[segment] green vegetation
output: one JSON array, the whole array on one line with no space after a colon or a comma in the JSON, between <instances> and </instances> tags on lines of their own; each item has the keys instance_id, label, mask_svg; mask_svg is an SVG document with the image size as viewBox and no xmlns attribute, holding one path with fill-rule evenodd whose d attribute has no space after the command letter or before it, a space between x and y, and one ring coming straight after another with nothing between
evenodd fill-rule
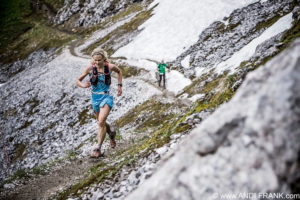
<instances>
[{"instance_id":1,"label":"green vegetation","mask_svg":"<svg viewBox=\"0 0 300 200\"><path fill-rule=\"evenodd\" d=\"M40 166L38 166L33 168L30 173L36 174L39 175L47 175L47 170L48 166L44 164Z\"/></svg>"},{"instance_id":2,"label":"green vegetation","mask_svg":"<svg viewBox=\"0 0 300 200\"><path fill-rule=\"evenodd\" d=\"M41 49L47 50L54 47L55 48L59 47L71 41L74 37L62 32L60 32L39 22L35 22L34 27L33 27L25 33L19 36L17 40L16 40L11 44L7 47L17 53L12 54L3 61L6 62L10 62L18 58L23 59L27 57L30 53L35 51Z\"/></svg>"},{"instance_id":3,"label":"green vegetation","mask_svg":"<svg viewBox=\"0 0 300 200\"><path fill-rule=\"evenodd\" d=\"M11 108L7 110L6 109L4 116L4 117L8 118L7 117L11 116L12 117L16 117L17 115L17 109L15 108Z\"/></svg>"},{"instance_id":4,"label":"green vegetation","mask_svg":"<svg viewBox=\"0 0 300 200\"><path fill-rule=\"evenodd\" d=\"M18 169L11 178L13 180L19 179L26 176L28 174L24 171L26 170Z\"/></svg>"},{"instance_id":5,"label":"green vegetation","mask_svg":"<svg viewBox=\"0 0 300 200\"><path fill-rule=\"evenodd\" d=\"M81 126L82 125L83 125L87 123L87 119L90 119L95 118L94 115L88 113L89 111L89 109L84 109L81 113L80 112L78 116L78 120Z\"/></svg>"},{"instance_id":6,"label":"green vegetation","mask_svg":"<svg viewBox=\"0 0 300 200\"><path fill-rule=\"evenodd\" d=\"M134 122L137 126L137 131L142 131L140 130L158 126L162 121L163 119L168 120L171 118L172 114L167 114L163 113L166 112L171 109L172 104L164 104L159 101L158 102L154 96L153 98L148 100L142 104L136 107L118 120L116 123L118 124L118 127L122 127L130 123Z\"/></svg>"},{"instance_id":7,"label":"green vegetation","mask_svg":"<svg viewBox=\"0 0 300 200\"><path fill-rule=\"evenodd\" d=\"M44 164L40 166L37 166L28 171L27 171L23 169L19 169L10 177L3 182L0 186L1 187L5 184L11 183L16 180L21 179L25 177L29 177L32 175L30 174L43 175L47 175L48 173L48 169L51 164L45 165L47 164Z\"/></svg>"},{"instance_id":8,"label":"green vegetation","mask_svg":"<svg viewBox=\"0 0 300 200\"><path fill-rule=\"evenodd\" d=\"M50 7L56 12L61 8L62 8L64 4L64 0L43 0L44 3L49 7Z\"/></svg>"},{"instance_id":9,"label":"green vegetation","mask_svg":"<svg viewBox=\"0 0 300 200\"><path fill-rule=\"evenodd\" d=\"M141 12L143 9L143 8L140 3L135 3L131 5L128 8L123 11L120 12L115 15L114 15L110 18L107 19L104 23L104 25L110 23L114 23L118 21L123 18L127 17L132 14L137 12Z\"/></svg>"},{"instance_id":10,"label":"green vegetation","mask_svg":"<svg viewBox=\"0 0 300 200\"><path fill-rule=\"evenodd\" d=\"M116 134L115 140L119 141L123 139L121 134L120 133L119 129L117 129Z\"/></svg>"},{"instance_id":11,"label":"green vegetation","mask_svg":"<svg viewBox=\"0 0 300 200\"><path fill-rule=\"evenodd\" d=\"M0 16L1 20L0 25L1 25L0 36L0 54L6 55L0 60L4 63L8 63L20 59L24 59L31 53L40 49L44 49L55 48L59 47L65 44L74 39L74 36L66 33L60 32L53 28L47 25L48 20L45 16L34 13L34 10L32 10L32 4L36 3L34 2L18 0L13 1L5 0L1 3L1 11ZM59 8L62 4L63 0L49 0L44 2Z\"/></svg>"},{"instance_id":12,"label":"green vegetation","mask_svg":"<svg viewBox=\"0 0 300 200\"><path fill-rule=\"evenodd\" d=\"M126 78L134 76L136 76L143 70L140 68L134 67L126 65L127 66L123 65L118 65L118 66L122 71L122 77Z\"/></svg>"},{"instance_id":13,"label":"green vegetation","mask_svg":"<svg viewBox=\"0 0 300 200\"><path fill-rule=\"evenodd\" d=\"M100 29L103 29L107 27L112 24L113 24L122 19L134 13L140 12L144 9L143 8L140 3L136 3L129 5L127 8L111 16L106 17L104 21L100 24L92 25L94 26L83 29L80 29L79 27L79 31L84 35L89 35L96 31Z\"/></svg>"},{"instance_id":14,"label":"green vegetation","mask_svg":"<svg viewBox=\"0 0 300 200\"><path fill-rule=\"evenodd\" d=\"M27 174L25 170L19 169L15 172L15 173L1 184L0 187L3 187L3 185L13 182L15 180L20 179L27 176Z\"/></svg>"},{"instance_id":15,"label":"green vegetation","mask_svg":"<svg viewBox=\"0 0 300 200\"><path fill-rule=\"evenodd\" d=\"M212 81L205 85L201 92L202 93L206 94L205 99L202 101L198 101L193 112L199 112L208 109L214 109L223 103L226 102L232 98L235 93L231 88L232 86L239 78L236 74L228 76L225 72L224 74L218 77Z\"/></svg>"},{"instance_id":16,"label":"green vegetation","mask_svg":"<svg viewBox=\"0 0 300 200\"><path fill-rule=\"evenodd\" d=\"M284 49L290 45L295 39L300 37L300 24L298 20L295 20L291 29L290 29L284 33L280 41L280 43L283 43L284 45L280 47L280 50Z\"/></svg>"},{"instance_id":17,"label":"green vegetation","mask_svg":"<svg viewBox=\"0 0 300 200\"><path fill-rule=\"evenodd\" d=\"M1 11L0 14L0 23L1 27L0 32L0 45L1 53L3 53L2 50L7 47L7 45L14 41L15 39L28 30L33 27L33 24L24 21L23 19L27 16L29 16L32 12L30 6L29 1L19 0L9 1L11 0L2 0L0 6Z\"/></svg>"},{"instance_id":18,"label":"green vegetation","mask_svg":"<svg viewBox=\"0 0 300 200\"><path fill-rule=\"evenodd\" d=\"M26 150L28 144L24 144L23 143L15 145L15 152L16 152L15 156L12 160L12 163L15 163L19 158L19 160L23 160L24 158L24 153Z\"/></svg>"},{"instance_id":19,"label":"green vegetation","mask_svg":"<svg viewBox=\"0 0 300 200\"><path fill-rule=\"evenodd\" d=\"M174 130L175 133L178 133L186 131L192 128L190 125L186 124L181 126L177 125L179 126L175 128L177 129Z\"/></svg>"},{"instance_id":20,"label":"green vegetation","mask_svg":"<svg viewBox=\"0 0 300 200\"><path fill-rule=\"evenodd\" d=\"M79 154L74 150L68 150L67 153L67 160L73 160L77 158L75 157Z\"/></svg>"}]
</instances>

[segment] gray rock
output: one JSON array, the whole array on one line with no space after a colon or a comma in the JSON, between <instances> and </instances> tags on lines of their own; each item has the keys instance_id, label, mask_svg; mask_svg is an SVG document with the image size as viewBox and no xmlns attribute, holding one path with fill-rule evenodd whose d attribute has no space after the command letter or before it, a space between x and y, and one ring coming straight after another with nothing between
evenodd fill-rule
<instances>
[{"instance_id":1,"label":"gray rock","mask_svg":"<svg viewBox=\"0 0 300 200\"><path fill-rule=\"evenodd\" d=\"M103 198L104 196L105 195L101 192L97 192L94 196L93 194L92 200L98 200Z\"/></svg>"},{"instance_id":2,"label":"gray rock","mask_svg":"<svg viewBox=\"0 0 300 200\"><path fill-rule=\"evenodd\" d=\"M13 184L5 184L3 185L4 189L11 189L15 188L15 185Z\"/></svg>"}]
</instances>

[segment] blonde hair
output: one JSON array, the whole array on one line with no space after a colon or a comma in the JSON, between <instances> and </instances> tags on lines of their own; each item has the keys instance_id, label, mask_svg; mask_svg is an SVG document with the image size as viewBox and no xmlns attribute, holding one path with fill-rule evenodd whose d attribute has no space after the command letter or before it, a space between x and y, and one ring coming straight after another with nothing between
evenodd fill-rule
<instances>
[{"instance_id":1,"label":"blonde hair","mask_svg":"<svg viewBox=\"0 0 300 200\"><path fill-rule=\"evenodd\" d=\"M104 61L107 62L108 62L108 59L107 52L100 48L97 48L93 50L91 55L92 57L92 62L91 60L92 64L94 64L94 60L93 57L96 55L100 55L104 57Z\"/></svg>"}]
</instances>

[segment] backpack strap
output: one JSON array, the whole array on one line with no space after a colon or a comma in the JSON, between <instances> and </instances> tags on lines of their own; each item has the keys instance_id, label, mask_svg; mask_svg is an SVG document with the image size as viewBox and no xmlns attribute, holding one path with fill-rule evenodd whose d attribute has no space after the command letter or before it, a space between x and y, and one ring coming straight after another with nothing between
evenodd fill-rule
<instances>
[{"instance_id":1,"label":"backpack strap","mask_svg":"<svg viewBox=\"0 0 300 200\"><path fill-rule=\"evenodd\" d=\"M97 69L95 69L96 68L94 65L91 66L91 73L89 74L89 76L93 76L94 75L94 71L96 70L97 71ZM95 69L95 70L94 70Z\"/></svg>"},{"instance_id":2,"label":"backpack strap","mask_svg":"<svg viewBox=\"0 0 300 200\"><path fill-rule=\"evenodd\" d=\"M107 62L105 62L104 69L104 73L105 83L106 85L110 85L111 83L111 76L109 70L109 63Z\"/></svg>"},{"instance_id":3,"label":"backpack strap","mask_svg":"<svg viewBox=\"0 0 300 200\"><path fill-rule=\"evenodd\" d=\"M94 65L92 65L92 71L90 77L90 81L92 85L96 86L98 82L98 71L96 66Z\"/></svg>"},{"instance_id":4,"label":"backpack strap","mask_svg":"<svg viewBox=\"0 0 300 200\"><path fill-rule=\"evenodd\" d=\"M105 62L104 69L104 75L110 75L109 70L109 63L107 62Z\"/></svg>"}]
</instances>

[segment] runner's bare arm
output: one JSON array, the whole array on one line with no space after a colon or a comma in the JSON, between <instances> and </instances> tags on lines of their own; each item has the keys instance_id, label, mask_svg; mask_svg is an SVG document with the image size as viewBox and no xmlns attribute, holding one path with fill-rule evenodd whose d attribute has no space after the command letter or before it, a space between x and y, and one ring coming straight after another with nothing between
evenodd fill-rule
<instances>
[{"instance_id":1,"label":"runner's bare arm","mask_svg":"<svg viewBox=\"0 0 300 200\"><path fill-rule=\"evenodd\" d=\"M77 80L76 83L76 85L83 88L87 88L91 86L90 82L82 82L85 77L90 74L91 70L91 67L87 67L85 70L80 76Z\"/></svg>"},{"instance_id":2,"label":"runner's bare arm","mask_svg":"<svg viewBox=\"0 0 300 200\"><path fill-rule=\"evenodd\" d=\"M121 96L122 94L122 72L120 68L113 64L111 64L110 67L111 71L113 71L117 73L118 75L118 96Z\"/></svg>"}]
</instances>

